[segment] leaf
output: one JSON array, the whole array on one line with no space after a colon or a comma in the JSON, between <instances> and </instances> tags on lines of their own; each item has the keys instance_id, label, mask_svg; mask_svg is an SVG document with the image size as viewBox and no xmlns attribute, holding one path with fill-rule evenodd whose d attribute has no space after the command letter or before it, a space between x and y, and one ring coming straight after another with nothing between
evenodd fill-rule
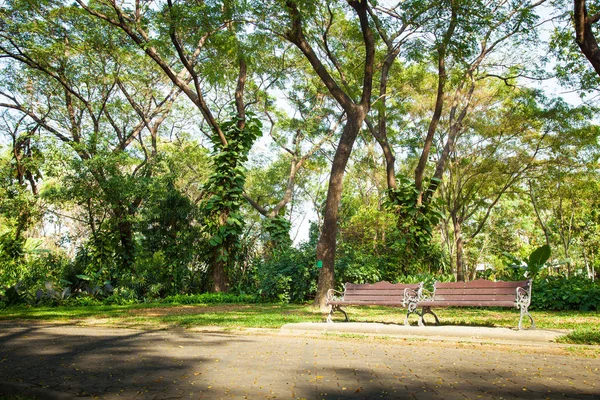
<instances>
[{"instance_id":1,"label":"leaf","mask_svg":"<svg viewBox=\"0 0 600 400\"><path fill-rule=\"evenodd\" d=\"M547 262L551 255L551 251L550 246L546 245L540 247L533 251L529 257L528 266L535 265L542 265Z\"/></svg>"}]
</instances>

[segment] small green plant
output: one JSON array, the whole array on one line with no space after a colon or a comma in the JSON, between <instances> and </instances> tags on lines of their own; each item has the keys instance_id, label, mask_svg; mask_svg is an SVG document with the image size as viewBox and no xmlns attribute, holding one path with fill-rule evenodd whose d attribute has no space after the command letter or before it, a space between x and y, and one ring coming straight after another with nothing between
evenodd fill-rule
<instances>
[{"instance_id":1,"label":"small green plant","mask_svg":"<svg viewBox=\"0 0 600 400\"><path fill-rule=\"evenodd\" d=\"M24 282L20 281L14 285L10 287L6 288L4 296L0 300L8 306L12 306L13 305L31 303L32 299L31 297L23 287L23 283Z\"/></svg>"},{"instance_id":2,"label":"small green plant","mask_svg":"<svg viewBox=\"0 0 600 400\"><path fill-rule=\"evenodd\" d=\"M521 260L507 253L503 254L508 261L507 266L514 269L512 273L513 277L508 277L515 279L527 278L534 279L541 271L545 266L551 255L551 249L549 245L544 245L539 247L532 252L527 259Z\"/></svg>"},{"instance_id":3,"label":"small green plant","mask_svg":"<svg viewBox=\"0 0 600 400\"><path fill-rule=\"evenodd\" d=\"M53 304L57 304L67 299L71 296L71 290L68 286L63 289L56 288L52 282L48 281L44 283L44 289L37 289L35 297L36 304L46 303Z\"/></svg>"}]
</instances>

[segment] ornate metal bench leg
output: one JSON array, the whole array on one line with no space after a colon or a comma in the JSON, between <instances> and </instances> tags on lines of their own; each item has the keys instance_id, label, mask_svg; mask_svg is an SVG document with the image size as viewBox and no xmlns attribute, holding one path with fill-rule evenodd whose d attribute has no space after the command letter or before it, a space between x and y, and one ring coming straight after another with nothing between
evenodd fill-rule
<instances>
[{"instance_id":1,"label":"ornate metal bench leg","mask_svg":"<svg viewBox=\"0 0 600 400\"><path fill-rule=\"evenodd\" d=\"M409 303L407 307L407 313L404 322L404 326L409 326L409 318L410 314L415 313L417 313L418 315L417 307L416 303Z\"/></svg>"},{"instance_id":2,"label":"ornate metal bench leg","mask_svg":"<svg viewBox=\"0 0 600 400\"><path fill-rule=\"evenodd\" d=\"M529 329L536 329L536 327L533 319L531 315L528 311L528 307L524 305L521 305L520 310L520 317L518 327L519 330L522 330L522 322L523 318L525 315L529 317L531 324L531 328Z\"/></svg>"},{"instance_id":3,"label":"ornate metal bench leg","mask_svg":"<svg viewBox=\"0 0 600 400\"><path fill-rule=\"evenodd\" d=\"M433 311L432 312L430 307L423 307L423 308L420 314L419 325L420 326L425 326L424 320L424 316L425 314L429 314L433 315L435 319L436 325L440 325L439 320L436 314Z\"/></svg>"},{"instance_id":4,"label":"ornate metal bench leg","mask_svg":"<svg viewBox=\"0 0 600 400\"><path fill-rule=\"evenodd\" d=\"M328 315L327 320L328 323L333 323L333 321L332 316L335 311L338 311L344 314L345 318L345 322L347 322L349 321L347 313L339 306L337 305L332 305L330 312Z\"/></svg>"},{"instance_id":5,"label":"ornate metal bench leg","mask_svg":"<svg viewBox=\"0 0 600 400\"><path fill-rule=\"evenodd\" d=\"M340 307L338 305L338 310L344 314L345 318L345 322L348 322L349 320L347 313Z\"/></svg>"}]
</instances>

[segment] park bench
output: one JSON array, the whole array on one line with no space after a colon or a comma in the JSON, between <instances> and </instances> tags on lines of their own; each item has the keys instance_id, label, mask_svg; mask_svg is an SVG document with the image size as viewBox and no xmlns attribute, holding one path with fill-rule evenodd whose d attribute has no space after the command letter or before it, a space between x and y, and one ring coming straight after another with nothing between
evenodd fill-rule
<instances>
[{"instance_id":1,"label":"park bench","mask_svg":"<svg viewBox=\"0 0 600 400\"><path fill-rule=\"evenodd\" d=\"M343 293L332 289L328 290L327 295L326 304L332 307L326 321L332 323L332 314L336 311L343 313L347 322L348 320L348 314L340 307L345 306L374 306L372 305L395 307L407 307L409 311L407 313L404 325L408 325L408 315L414 311L422 289L422 283L410 284L397 283L395 284L383 281L372 284L357 284L347 283L345 284Z\"/></svg>"},{"instance_id":2,"label":"park bench","mask_svg":"<svg viewBox=\"0 0 600 400\"><path fill-rule=\"evenodd\" d=\"M422 290L423 295L416 304L417 308L421 308L422 312L415 311L420 317L418 326L424 326L424 315L429 314L433 315L438 326L439 320L436 314L430 310L434 307L515 307L520 309L520 317L517 329L521 330L523 317L528 316L532 324L531 329L535 329L535 324L532 317L527 310L531 300L532 280L516 281L500 281L496 282L482 279L469 282L435 282L433 294L429 296Z\"/></svg>"}]
</instances>

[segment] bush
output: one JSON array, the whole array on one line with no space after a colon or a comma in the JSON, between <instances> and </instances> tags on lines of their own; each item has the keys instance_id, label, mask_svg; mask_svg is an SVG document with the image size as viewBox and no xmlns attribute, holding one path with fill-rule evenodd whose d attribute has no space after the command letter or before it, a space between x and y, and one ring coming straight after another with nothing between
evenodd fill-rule
<instances>
[{"instance_id":1,"label":"bush","mask_svg":"<svg viewBox=\"0 0 600 400\"><path fill-rule=\"evenodd\" d=\"M160 303L173 304L215 304L238 303L259 303L259 298L253 295L221 293L204 293L202 294L173 295L160 300Z\"/></svg>"},{"instance_id":2,"label":"bush","mask_svg":"<svg viewBox=\"0 0 600 400\"><path fill-rule=\"evenodd\" d=\"M574 276L569 278L554 276L548 276L534 281L532 295L531 310L567 310L596 311L600 310L600 283L592 281L586 278Z\"/></svg>"},{"instance_id":3,"label":"bush","mask_svg":"<svg viewBox=\"0 0 600 400\"><path fill-rule=\"evenodd\" d=\"M258 258L255 262L254 277L256 294L264 301L293 302L302 302L314 298L316 290L318 271L316 264L314 249L310 244L302 244L299 249L291 248L274 251L272 255L263 260Z\"/></svg>"},{"instance_id":4,"label":"bush","mask_svg":"<svg viewBox=\"0 0 600 400\"><path fill-rule=\"evenodd\" d=\"M63 305L68 306L77 307L84 306L97 306L102 305L102 301L93 297L89 296L80 296L78 297L72 297L65 301L64 301Z\"/></svg>"}]
</instances>

